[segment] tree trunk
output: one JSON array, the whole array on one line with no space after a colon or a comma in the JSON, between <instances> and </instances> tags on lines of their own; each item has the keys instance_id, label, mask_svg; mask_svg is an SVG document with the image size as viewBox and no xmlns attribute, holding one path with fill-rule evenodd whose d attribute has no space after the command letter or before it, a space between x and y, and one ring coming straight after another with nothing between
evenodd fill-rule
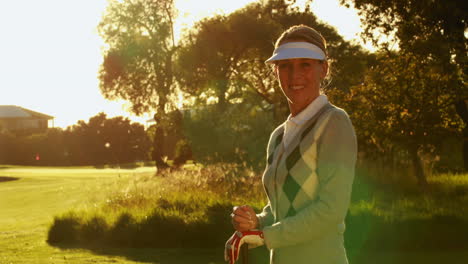
<instances>
[{"instance_id":1,"label":"tree trunk","mask_svg":"<svg viewBox=\"0 0 468 264\"><path fill-rule=\"evenodd\" d=\"M464 129L463 144L463 150L462 154L463 156L464 168L465 172L468 172L468 123Z\"/></svg>"},{"instance_id":2,"label":"tree trunk","mask_svg":"<svg viewBox=\"0 0 468 264\"><path fill-rule=\"evenodd\" d=\"M221 80L217 81L217 86L218 108L221 112L222 111L226 110L226 106L227 102L226 97L226 92L228 87L228 82L224 80Z\"/></svg>"},{"instance_id":3,"label":"tree trunk","mask_svg":"<svg viewBox=\"0 0 468 264\"><path fill-rule=\"evenodd\" d=\"M414 170L415 175L419 185L422 187L424 187L427 185L427 181L422 164L422 162L418 154L418 149L419 148L415 147L410 150L410 153Z\"/></svg>"},{"instance_id":4,"label":"tree trunk","mask_svg":"<svg viewBox=\"0 0 468 264\"><path fill-rule=\"evenodd\" d=\"M461 100L455 103L455 105L457 114L459 115L465 124L465 126L463 132L463 152L464 170L468 172L468 108L467 104L468 100Z\"/></svg>"}]
</instances>

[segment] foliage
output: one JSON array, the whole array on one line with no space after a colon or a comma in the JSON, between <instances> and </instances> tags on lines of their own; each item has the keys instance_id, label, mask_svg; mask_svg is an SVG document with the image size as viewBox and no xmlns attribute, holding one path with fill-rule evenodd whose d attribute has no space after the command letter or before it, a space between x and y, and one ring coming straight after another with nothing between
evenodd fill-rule
<instances>
[{"instance_id":1,"label":"foliage","mask_svg":"<svg viewBox=\"0 0 468 264\"><path fill-rule=\"evenodd\" d=\"M121 164L139 161L147 161L150 147L150 142L142 125L137 123L131 123L129 119L120 116L108 119L104 113L99 114L90 118L88 123L81 120L75 125L69 127L65 130L58 128L49 128L45 133L22 136L6 133L0 133L0 163L7 164L38 165L54 166L87 165Z\"/></svg>"},{"instance_id":2,"label":"foliage","mask_svg":"<svg viewBox=\"0 0 468 264\"><path fill-rule=\"evenodd\" d=\"M365 26L364 38L376 42L380 36L373 33L377 30L387 35L393 34L399 42L399 48L407 54L413 54L418 58L427 58L438 70L440 74L445 75L443 90L454 102L468 100L468 91L466 87L467 62L466 41L466 31L468 27L467 6L458 0L440 1L390 1L360 0L342 0L342 2L353 3L359 11ZM423 64L428 61L421 60Z\"/></svg>"},{"instance_id":3,"label":"foliage","mask_svg":"<svg viewBox=\"0 0 468 264\"><path fill-rule=\"evenodd\" d=\"M104 113L99 114L90 118L88 123L80 121L75 125L67 128L66 133L68 140L67 150L69 154L71 163L78 165L92 165L115 164L127 163L137 161L148 160L149 140L142 125L137 123L131 123L129 119L120 116L108 119Z\"/></svg>"},{"instance_id":4,"label":"foliage","mask_svg":"<svg viewBox=\"0 0 468 264\"><path fill-rule=\"evenodd\" d=\"M265 164L265 160L266 146L271 132L274 128L275 122L271 113L255 105L245 103L230 105L225 111L220 112L215 105L210 105L193 109L185 114L184 123L184 127L187 137L191 143L194 160L201 162L235 162L242 165L244 162L258 170L264 168Z\"/></svg>"},{"instance_id":5,"label":"foliage","mask_svg":"<svg viewBox=\"0 0 468 264\"><path fill-rule=\"evenodd\" d=\"M157 109L161 113L165 113L169 97L173 90L172 57L176 49L173 37L173 23L176 13L173 0L162 0L154 1L132 0L121 1L113 0L109 4L98 28L100 34L109 46L104 55L104 61L101 67L99 75L101 92L107 99L124 99L132 103L131 110L137 114Z\"/></svg>"},{"instance_id":6,"label":"foliage","mask_svg":"<svg viewBox=\"0 0 468 264\"><path fill-rule=\"evenodd\" d=\"M314 14L307 7L304 11L293 7L291 1L273 0L250 4L227 16L220 15L199 21L184 39L178 58L179 79L183 90L205 101L211 97L217 98L219 104L242 102L247 98L256 98L256 104L266 110L273 110L276 120L284 120L288 112L286 103L272 71L264 62L273 52L275 39L286 29L293 25L304 24L314 27L324 35L328 42L330 62L337 65L333 72L333 88L340 90L348 90L350 86L361 82L368 56L361 48L342 39L332 27L318 22Z\"/></svg>"},{"instance_id":7,"label":"foliage","mask_svg":"<svg viewBox=\"0 0 468 264\"><path fill-rule=\"evenodd\" d=\"M440 152L443 139L462 130L462 124L455 111L452 98L443 91L449 77L429 59L420 58L403 52L397 54L383 54L378 59L378 64L367 72L364 83L353 87L350 93L344 95L348 104L346 108L351 110L350 115L356 127L360 146L370 154L373 152L379 156L396 159L400 152L416 165L420 162L418 155L429 155L434 158Z\"/></svg>"},{"instance_id":8,"label":"foliage","mask_svg":"<svg viewBox=\"0 0 468 264\"><path fill-rule=\"evenodd\" d=\"M58 128L50 128L45 133L22 136L9 133L0 133L0 143L1 147L0 158L0 163L8 164L47 165L68 165L68 161L66 156L65 145L66 140L62 129Z\"/></svg>"},{"instance_id":9,"label":"foliage","mask_svg":"<svg viewBox=\"0 0 468 264\"><path fill-rule=\"evenodd\" d=\"M255 4L227 16L219 15L199 21L184 39L184 43L180 50L179 61L180 80L183 88L190 93L199 96L203 93L207 96L215 96L218 100L218 105L223 106L231 100L241 98L241 90L245 85L238 74L247 74L242 70L245 64L255 60L257 54L251 54L251 50L260 46L265 49L271 50L269 40L276 32L276 28L268 21L262 20L261 11L257 11L259 4Z\"/></svg>"},{"instance_id":10,"label":"foliage","mask_svg":"<svg viewBox=\"0 0 468 264\"><path fill-rule=\"evenodd\" d=\"M395 40L399 41L400 47L403 50L426 55L436 58L447 63L451 62L455 62L461 66L466 65L466 44L465 33L468 26L467 7L462 1L458 0L434 1L427 0L415 1L389 1L367 0L340 0L348 6L352 4L358 9L365 27L364 37L369 40L374 41L374 44L387 45L389 43L379 43L378 38L382 36L375 33L380 32L388 36L394 36ZM454 61L450 58L455 55ZM466 74L466 69L461 68Z\"/></svg>"},{"instance_id":11,"label":"foliage","mask_svg":"<svg viewBox=\"0 0 468 264\"><path fill-rule=\"evenodd\" d=\"M434 106L438 108L446 108L441 111L449 112L454 105L458 114L464 123L464 153L465 169L468 169L468 118L468 91L466 87L467 65L467 55L466 34L468 27L467 4L459 0L437 1L424 0L418 1L387 1L365 0L340 0L348 5L353 5L358 9L365 27L363 37L373 42L384 49L388 50L389 42L378 42L382 35L392 38L396 41L401 52L406 56L410 54L415 57L414 61L415 67L427 68L426 64L430 62L437 71L436 75L444 77L438 80L440 93L447 97L443 104ZM415 82L421 82L420 78L426 78L425 75L412 76ZM450 100L452 105L444 103Z\"/></svg>"},{"instance_id":12,"label":"foliage","mask_svg":"<svg viewBox=\"0 0 468 264\"><path fill-rule=\"evenodd\" d=\"M199 166L171 172L165 170L160 179L150 176L132 177L126 185L117 189L110 189L104 203L100 202L99 211L73 211L56 217L48 232L48 242L54 244L58 243L83 244L104 244L122 247L155 247L159 248L176 247L214 247L222 245L231 232L231 226L228 213L236 203L244 203L246 197L234 194L249 192L248 199L255 199L254 206L259 210L259 205L264 197L259 175L248 169L234 164L218 164L205 167Z\"/></svg>"}]
</instances>

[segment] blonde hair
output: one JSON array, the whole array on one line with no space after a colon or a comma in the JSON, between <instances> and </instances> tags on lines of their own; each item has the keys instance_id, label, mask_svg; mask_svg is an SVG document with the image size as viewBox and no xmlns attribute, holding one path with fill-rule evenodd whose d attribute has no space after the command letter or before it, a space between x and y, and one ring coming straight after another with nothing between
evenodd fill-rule
<instances>
[{"instance_id":1,"label":"blonde hair","mask_svg":"<svg viewBox=\"0 0 468 264\"><path fill-rule=\"evenodd\" d=\"M296 25L291 27L282 33L282 35L278 38L276 42L275 47L276 48L282 44L293 41L303 41L311 43L319 47L326 55L328 57L326 41L322 35L317 31L311 27L302 24L300 25Z\"/></svg>"}]
</instances>

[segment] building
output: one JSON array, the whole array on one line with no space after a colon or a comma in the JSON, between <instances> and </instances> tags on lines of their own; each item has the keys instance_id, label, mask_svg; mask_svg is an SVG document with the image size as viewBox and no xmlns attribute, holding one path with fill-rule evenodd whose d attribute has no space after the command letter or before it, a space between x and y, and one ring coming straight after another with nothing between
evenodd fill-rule
<instances>
[{"instance_id":1,"label":"building","mask_svg":"<svg viewBox=\"0 0 468 264\"><path fill-rule=\"evenodd\" d=\"M17 106L13 105L0 105L0 131L8 131L14 133L34 133L46 131L49 126L49 120L52 120L52 127L53 123L54 117L41 113Z\"/></svg>"}]
</instances>

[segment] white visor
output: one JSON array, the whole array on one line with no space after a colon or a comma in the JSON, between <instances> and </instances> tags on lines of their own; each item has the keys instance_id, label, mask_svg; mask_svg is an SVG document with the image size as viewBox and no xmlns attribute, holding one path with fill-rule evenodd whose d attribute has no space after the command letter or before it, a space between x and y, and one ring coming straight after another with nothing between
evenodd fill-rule
<instances>
[{"instance_id":1,"label":"white visor","mask_svg":"<svg viewBox=\"0 0 468 264\"><path fill-rule=\"evenodd\" d=\"M274 50L273 55L269 59L264 62L267 63L274 63L275 61L288 59L303 58L322 60L326 59L325 53L317 46L311 43L307 42L290 42L281 45Z\"/></svg>"}]
</instances>

